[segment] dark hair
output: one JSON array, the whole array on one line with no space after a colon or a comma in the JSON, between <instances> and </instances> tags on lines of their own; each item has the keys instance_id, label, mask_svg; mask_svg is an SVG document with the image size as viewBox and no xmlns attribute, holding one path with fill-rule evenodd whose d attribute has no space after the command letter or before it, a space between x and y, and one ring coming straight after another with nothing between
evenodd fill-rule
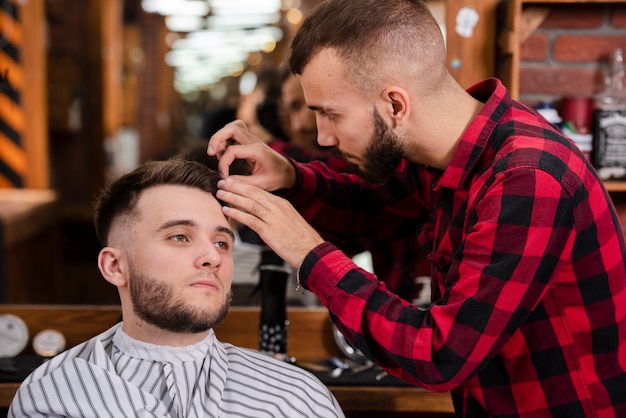
<instances>
[{"instance_id":1,"label":"dark hair","mask_svg":"<svg viewBox=\"0 0 626 418\"><path fill-rule=\"evenodd\" d=\"M131 214L135 210L139 195L147 188L157 185L182 185L200 189L215 196L219 174L199 162L176 158L164 161L153 161L144 163L134 170L122 176L109 185L104 187L95 203L95 228L97 236L102 246L107 246L111 227L115 219L123 215Z\"/></svg>"},{"instance_id":2,"label":"dark hair","mask_svg":"<svg viewBox=\"0 0 626 418\"><path fill-rule=\"evenodd\" d=\"M216 156L209 156L207 153L207 143L203 142L197 142L199 143L192 144L182 149L176 156L178 158L182 158L187 160L196 161L201 163L210 169L217 171L219 160ZM251 166L246 159L234 159L229 168L229 174L234 175L250 175L251 171Z\"/></svg>"},{"instance_id":3,"label":"dark hair","mask_svg":"<svg viewBox=\"0 0 626 418\"><path fill-rule=\"evenodd\" d=\"M445 47L440 28L425 2L421 0L325 0L313 9L306 17L290 45L289 68L295 74L300 74L313 57L323 48L333 48L344 61L348 72L347 77L363 88L377 88L371 85L379 74L391 75L408 67L415 66L421 69L420 73L427 75L436 70L432 77L440 78L445 65Z\"/></svg>"},{"instance_id":4,"label":"dark hair","mask_svg":"<svg viewBox=\"0 0 626 418\"><path fill-rule=\"evenodd\" d=\"M221 108L204 112L202 115L201 124L199 132L199 137L202 139L208 139L228 123L237 119L236 114L236 108L234 107L225 106Z\"/></svg>"}]
</instances>

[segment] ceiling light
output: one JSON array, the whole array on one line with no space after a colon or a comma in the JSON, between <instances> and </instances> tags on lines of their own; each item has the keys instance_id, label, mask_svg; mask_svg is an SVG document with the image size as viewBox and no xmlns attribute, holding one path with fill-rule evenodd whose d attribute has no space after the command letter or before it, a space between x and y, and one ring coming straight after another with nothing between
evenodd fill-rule
<instances>
[{"instance_id":1,"label":"ceiling light","mask_svg":"<svg viewBox=\"0 0 626 418\"><path fill-rule=\"evenodd\" d=\"M243 28L258 27L278 23L280 20L280 13L275 12L273 13L263 13L239 15L216 15L207 17L206 26L211 29L238 28Z\"/></svg>"},{"instance_id":2,"label":"ceiling light","mask_svg":"<svg viewBox=\"0 0 626 418\"><path fill-rule=\"evenodd\" d=\"M303 18L303 14L300 10L295 8L290 8L286 13L286 18L289 23L293 25L298 25L302 22Z\"/></svg>"},{"instance_id":3,"label":"ceiling light","mask_svg":"<svg viewBox=\"0 0 626 418\"><path fill-rule=\"evenodd\" d=\"M153 13L157 13L166 16L173 15L206 16L209 12L209 4L204 0L142 0L141 6L146 12Z\"/></svg>"},{"instance_id":4,"label":"ceiling light","mask_svg":"<svg viewBox=\"0 0 626 418\"><path fill-rule=\"evenodd\" d=\"M281 0L239 0L235 1L231 0L210 0L211 15L224 15L233 14L240 15L266 13L276 12L281 10Z\"/></svg>"},{"instance_id":5,"label":"ceiling light","mask_svg":"<svg viewBox=\"0 0 626 418\"><path fill-rule=\"evenodd\" d=\"M166 27L172 32L191 32L199 30L204 29L205 19L202 17L197 16L179 15L175 15L171 16L166 16L165 21Z\"/></svg>"}]
</instances>

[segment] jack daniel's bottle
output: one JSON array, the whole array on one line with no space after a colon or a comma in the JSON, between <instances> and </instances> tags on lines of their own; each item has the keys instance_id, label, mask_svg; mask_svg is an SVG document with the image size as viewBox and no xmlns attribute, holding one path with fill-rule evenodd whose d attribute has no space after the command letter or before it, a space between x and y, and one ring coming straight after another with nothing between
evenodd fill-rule
<instances>
[{"instance_id":1,"label":"jack daniel's bottle","mask_svg":"<svg viewBox=\"0 0 626 418\"><path fill-rule=\"evenodd\" d=\"M623 53L622 49L615 49L613 56L610 81L605 90L595 97L594 128L594 164L602 180L615 179L626 179L626 79Z\"/></svg>"}]
</instances>

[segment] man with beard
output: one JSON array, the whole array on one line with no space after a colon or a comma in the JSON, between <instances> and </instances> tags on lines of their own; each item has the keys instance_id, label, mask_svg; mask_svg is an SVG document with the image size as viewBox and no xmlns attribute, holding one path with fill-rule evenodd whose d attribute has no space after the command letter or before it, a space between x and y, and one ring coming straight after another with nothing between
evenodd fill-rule
<instances>
[{"instance_id":1,"label":"man with beard","mask_svg":"<svg viewBox=\"0 0 626 418\"><path fill-rule=\"evenodd\" d=\"M290 68L301 80L308 107L316 111L319 144L338 147L361 171L361 177L335 173L318 163L298 164L279 155L249 134L241 122L233 122L209 139L208 154L220 156L218 197L230 205L222 208L229 217L254 229L277 254L298 269L300 285L316 293L347 340L392 375L434 391L451 391L458 417L626 417L626 244L617 213L603 184L580 150L536 112L511 98L499 79L487 79L464 91L447 69L443 35L423 0L325 0L307 16L291 44ZM416 233L431 262L432 305L423 310L390 293L375 276L359 268L326 239L363 237L388 238ZM228 176L228 165L237 157L252 162L252 176Z\"/></svg>"},{"instance_id":2,"label":"man with beard","mask_svg":"<svg viewBox=\"0 0 626 418\"><path fill-rule=\"evenodd\" d=\"M232 417L344 417L335 399L321 382L304 370L255 351L218 342L212 329L226 317L231 297L233 231L215 196L217 173L199 163L180 159L147 163L118 179L103 191L97 202L95 220L96 231L103 246L98 256L98 265L104 278L118 288L121 302L123 321L101 334L51 359L38 368L22 383L9 409L8 417L42 417L47 416L82 417Z\"/></svg>"}]
</instances>

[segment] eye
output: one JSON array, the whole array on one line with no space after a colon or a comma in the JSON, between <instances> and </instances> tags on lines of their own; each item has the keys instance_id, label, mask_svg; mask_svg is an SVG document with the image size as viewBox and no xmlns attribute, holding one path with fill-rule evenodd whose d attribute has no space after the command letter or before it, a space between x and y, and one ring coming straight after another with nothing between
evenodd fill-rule
<instances>
[{"instance_id":1,"label":"eye","mask_svg":"<svg viewBox=\"0 0 626 418\"><path fill-rule=\"evenodd\" d=\"M334 119L334 115L321 110L320 115L323 117L327 119L332 120Z\"/></svg>"},{"instance_id":2,"label":"eye","mask_svg":"<svg viewBox=\"0 0 626 418\"><path fill-rule=\"evenodd\" d=\"M215 243L216 247L217 247L224 250L228 250L231 248L231 244L229 242L225 241L219 241Z\"/></svg>"},{"instance_id":3,"label":"eye","mask_svg":"<svg viewBox=\"0 0 626 418\"><path fill-rule=\"evenodd\" d=\"M173 241L180 242L188 242L188 239L186 235L182 234L178 234L171 236L169 239Z\"/></svg>"},{"instance_id":4,"label":"eye","mask_svg":"<svg viewBox=\"0 0 626 418\"><path fill-rule=\"evenodd\" d=\"M329 113L325 110L321 109L315 109L316 114L320 117L323 118L330 120L333 120L335 116L333 114Z\"/></svg>"}]
</instances>

